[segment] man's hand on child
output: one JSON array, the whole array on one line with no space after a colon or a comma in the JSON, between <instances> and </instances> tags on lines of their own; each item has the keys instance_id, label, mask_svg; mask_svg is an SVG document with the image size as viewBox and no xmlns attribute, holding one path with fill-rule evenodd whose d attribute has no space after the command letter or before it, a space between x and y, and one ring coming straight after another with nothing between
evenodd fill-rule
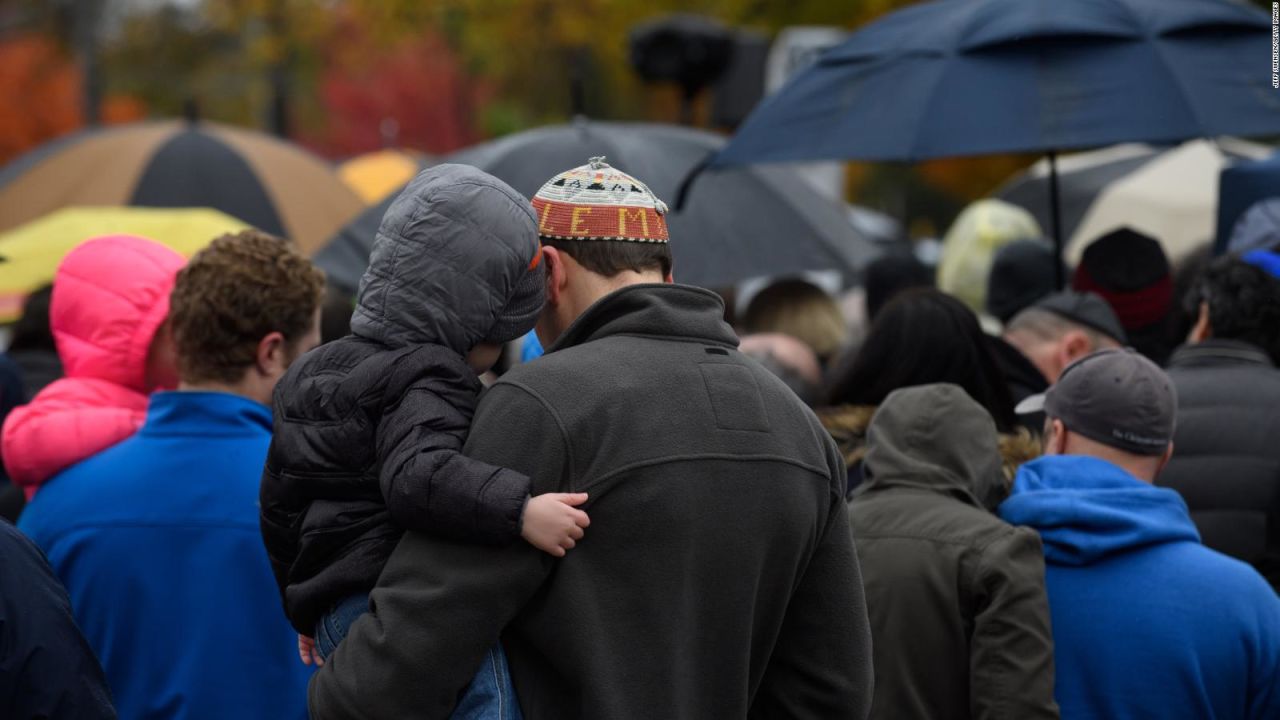
<instances>
[{"instance_id":1,"label":"man's hand on child","mask_svg":"<svg viewBox=\"0 0 1280 720\"><path fill-rule=\"evenodd\" d=\"M324 665L324 661L320 654L316 649L314 639L303 635L298 635L298 648L301 660L304 664L309 665L315 664L318 668Z\"/></svg>"},{"instance_id":2,"label":"man's hand on child","mask_svg":"<svg viewBox=\"0 0 1280 720\"><path fill-rule=\"evenodd\" d=\"M568 550L575 547L577 541L583 538L585 529L590 523L588 515L575 507L585 502L589 496L585 493L548 493L531 498L526 506L523 518L522 537L533 546L556 557L564 557Z\"/></svg>"}]
</instances>

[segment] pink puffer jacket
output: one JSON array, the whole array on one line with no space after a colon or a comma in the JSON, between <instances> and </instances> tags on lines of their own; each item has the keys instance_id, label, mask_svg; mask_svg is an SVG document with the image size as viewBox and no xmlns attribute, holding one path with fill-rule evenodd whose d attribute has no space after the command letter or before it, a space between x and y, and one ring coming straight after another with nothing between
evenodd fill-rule
<instances>
[{"instance_id":1,"label":"pink puffer jacket","mask_svg":"<svg viewBox=\"0 0 1280 720\"><path fill-rule=\"evenodd\" d=\"M143 425L151 387L147 387L147 361L152 339L168 314L170 296L177 273L186 262L180 254L158 243L135 236L117 235L91 239L66 255L56 271L50 315L51 327L66 376L45 388L29 404L16 409L6 418L0 438L0 452L11 480L23 486L29 499L42 483L63 470L131 436Z\"/></svg>"}]
</instances>

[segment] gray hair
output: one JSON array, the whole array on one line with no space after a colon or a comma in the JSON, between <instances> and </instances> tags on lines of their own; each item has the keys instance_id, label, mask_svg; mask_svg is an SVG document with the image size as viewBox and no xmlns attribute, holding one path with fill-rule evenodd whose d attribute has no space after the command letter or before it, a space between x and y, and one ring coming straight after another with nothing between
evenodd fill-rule
<instances>
[{"instance_id":1,"label":"gray hair","mask_svg":"<svg viewBox=\"0 0 1280 720\"><path fill-rule=\"evenodd\" d=\"M1011 320L1005 328L1005 334L1024 334L1045 342L1057 341L1069 332L1076 331L1084 333L1095 350L1122 346L1113 338L1089 326L1072 321L1056 313L1036 307L1032 307L1022 311Z\"/></svg>"}]
</instances>

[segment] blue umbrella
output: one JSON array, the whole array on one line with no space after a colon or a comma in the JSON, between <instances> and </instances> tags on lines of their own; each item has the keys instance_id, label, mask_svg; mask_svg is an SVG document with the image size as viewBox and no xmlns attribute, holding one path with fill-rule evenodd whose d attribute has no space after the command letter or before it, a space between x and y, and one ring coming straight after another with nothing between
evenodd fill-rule
<instances>
[{"instance_id":1,"label":"blue umbrella","mask_svg":"<svg viewBox=\"0 0 1280 720\"><path fill-rule=\"evenodd\" d=\"M1260 10L1231 0L941 0L907 8L875 21L827 53L754 111L730 143L710 164L719 166L753 162L846 159L909 161L939 157L1014 152L1048 152L1053 164L1056 152L1126 142L1171 143L1194 137L1232 134L1245 136L1280 133L1280 94L1270 86L1270 18ZM1054 212L1054 240L1062 242ZM1049 185L1056 209L1056 180Z\"/></svg>"}]
</instances>

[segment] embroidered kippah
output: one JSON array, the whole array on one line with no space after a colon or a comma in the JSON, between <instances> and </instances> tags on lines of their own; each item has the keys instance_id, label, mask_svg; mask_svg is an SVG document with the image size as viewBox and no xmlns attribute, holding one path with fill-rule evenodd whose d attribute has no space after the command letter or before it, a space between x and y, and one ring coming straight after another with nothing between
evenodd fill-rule
<instances>
[{"instance_id":1,"label":"embroidered kippah","mask_svg":"<svg viewBox=\"0 0 1280 720\"><path fill-rule=\"evenodd\" d=\"M592 157L588 164L560 173L547 182L533 198L532 203L538 215L538 229L540 237L559 240L605 240L656 243L667 243L669 239L665 218L668 208L644 183L604 162L605 157Z\"/></svg>"}]
</instances>

